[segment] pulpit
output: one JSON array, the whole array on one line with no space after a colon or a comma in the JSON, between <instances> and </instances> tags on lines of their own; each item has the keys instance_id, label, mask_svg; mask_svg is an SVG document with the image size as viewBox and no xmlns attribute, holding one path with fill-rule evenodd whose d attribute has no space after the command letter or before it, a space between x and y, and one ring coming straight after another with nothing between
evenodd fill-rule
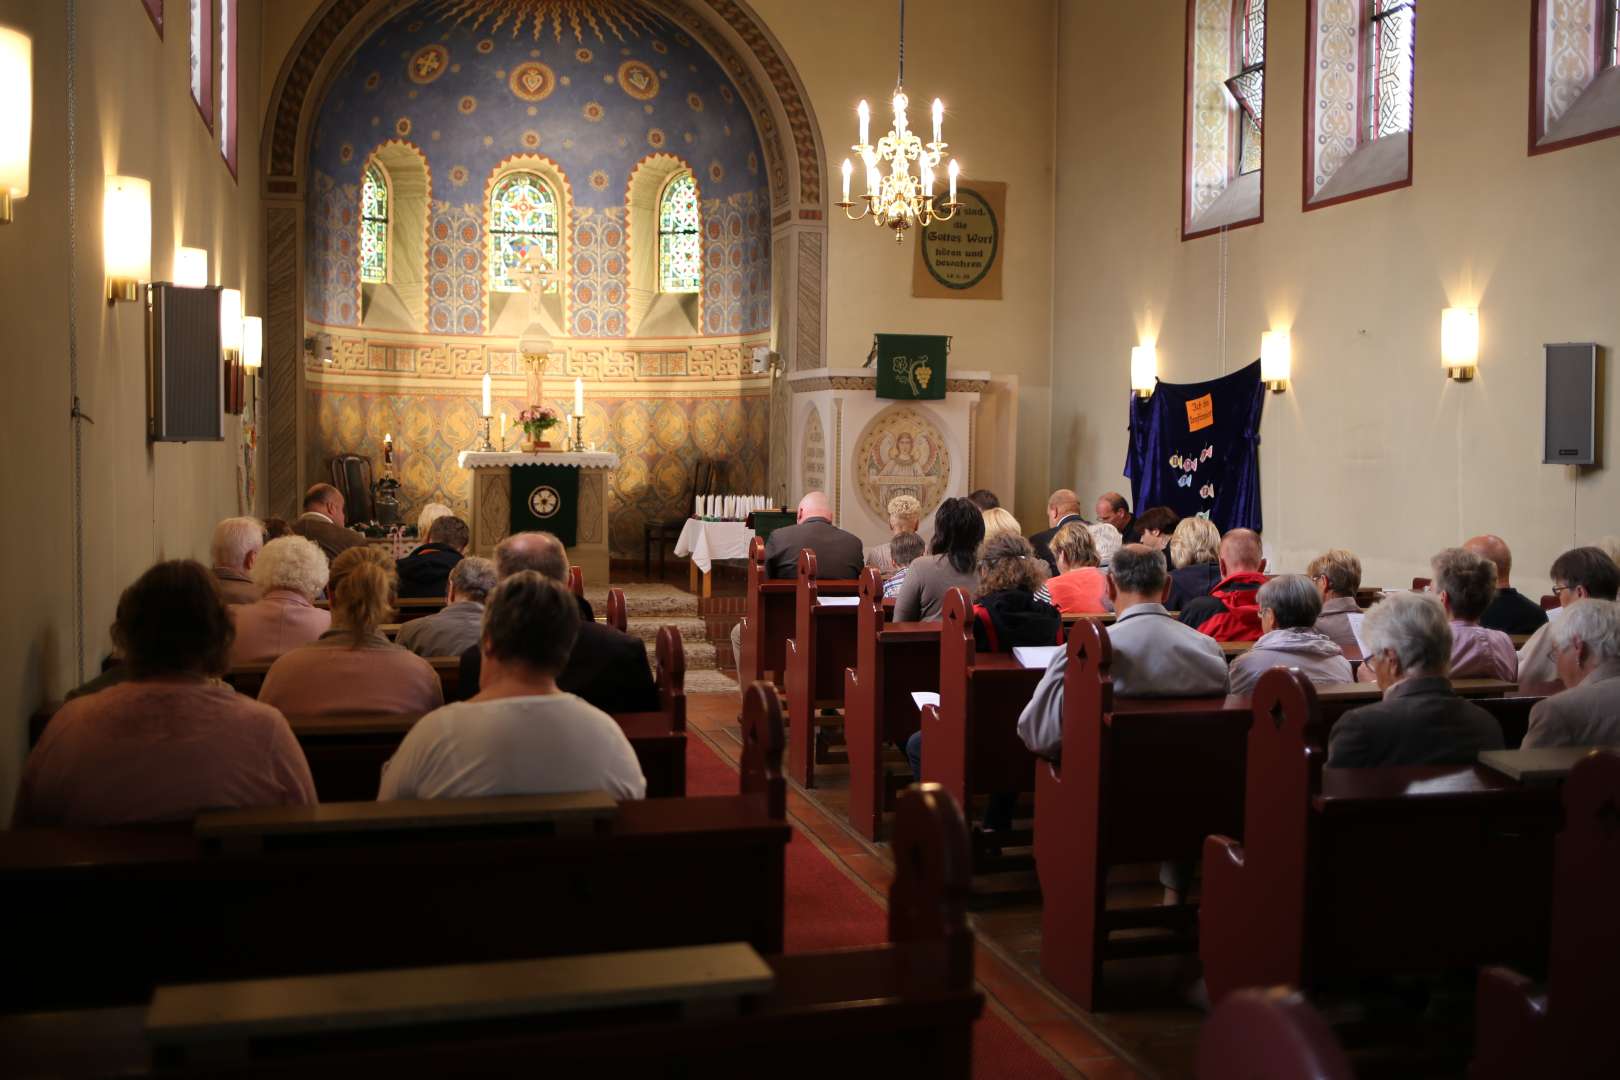
<instances>
[{"instance_id":1,"label":"pulpit","mask_svg":"<svg viewBox=\"0 0 1620 1080\"><path fill-rule=\"evenodd\" d=\"M872 546L890 539L886 505L898 494L917 496L926 515L945 497L966 495L981 483L974 463L981 396L992 383L989 371L950 371L943 399L897 400L876 397L877 380L873 369L822 368L789 374L793 439L790 451L791 490L795 500L809 490L823 490L833 498L836 522Z\"/></svg>"},{"instance_id":2,"label":"pulpit","mask_svg":"<svg viewBox=\"0 0 1620 1080\"><path fill-rule=\"evenodd\" d=\"M558 532L566 545L570 562L584 571L586 581L596 588L609 582L608 479L620 463L617 454L606 452L545 452L537 453L464 451L458 457L459 464L473 473L469 553L492 559L495 546L513 532L530 528ZM572 542L565 529L569 522L574 524Z\"/></svg>"}]
</instances>

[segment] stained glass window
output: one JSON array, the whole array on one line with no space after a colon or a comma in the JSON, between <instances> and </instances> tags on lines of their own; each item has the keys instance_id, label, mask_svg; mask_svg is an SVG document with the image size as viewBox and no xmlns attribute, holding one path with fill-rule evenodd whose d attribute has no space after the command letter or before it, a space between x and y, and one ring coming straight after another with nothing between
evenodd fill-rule
<instances>
[{"instance_id":1,"label":"stained glass window","mask_svg":"<svg viewBox=\"0 0 1620 1080\"><path fill-rule=\"evenodd\" d=\"M191 95L209 129L213 129L213 67L212 0L189 0L189 83Z\"/></svg>"},{"instance_id":2,"label":"stained glass window","mask_svg":"<svg viewBox=\"0 0 1620 1080\"><path fill-rule=\"evenodd\" d=\"M671 179L664 189L659 202L659 249L660 290L666 292L696 293L702 289L702 266L700 232L700 217L695 180L691 172L682 172Z\"/></svg>"},{"instance_id":3,"label":"stained glass window","mask_svg":"<svg viewBox=\"0 0 1620 1080\"><path fill-rule=\"evenodd\" d=\"M1235 0L1234 55L1235 72L1225 84L1240 109L1238 168L1240 174L1260 170L1262 158L1266 0Z\"/></svg>"},{"instance_id":4,"label":"stained glass window","mask_svg":"<svg viewBox=\"0 0 1620 1080\"><path fill-rule=\"evenodd\" d=\"M1372 0L1368 36L1368 56L1372 59L1367 74L1366 138L1372 139L1412 130L1415 9L1415 0Z\"/></svg>"},{"instance_id":5,"label":"stained glass window","mask_svg":"<svg viewBox=\"0 0 1620 1080\"><path fill-rule=\"evenodd\" d=\"M491 196L489 233L491 245L491 264L494 290L508 292L524 290L525 256L534 248L554 273L558 270L559 248L558 205L552 191L538 175L520 172L508 175L498 182ZM545 291L557 292L555 278Z\"/></svg>"},{"instance_id":6,"label":"stained glass window","mask_svg":"<svg viewBox=\"0 0 1620 1080\"><path fill-rule=\"evenodd\" d=\"M387 255L389 208L389 193L385 177L377 164L371 163L365 168L361 190L360 239L361 281L380 283L387 280Z\"/></svg>"}]
</instances>

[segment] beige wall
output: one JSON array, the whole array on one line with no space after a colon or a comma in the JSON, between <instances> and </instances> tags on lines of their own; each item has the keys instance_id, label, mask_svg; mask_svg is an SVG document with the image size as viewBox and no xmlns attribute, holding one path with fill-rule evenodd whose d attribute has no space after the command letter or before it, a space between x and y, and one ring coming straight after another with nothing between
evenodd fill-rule
<instances>
[{"instance_id":1,"label":"beige wall","mask_svg":"<svg viewBox=\"0 0 1620 1080\"><path fill-rule=\"evenodd\" d=\"M92 674L105 651L118 593L156 559L182 557L206 558L214 521L238 512L237 474L240 428L227 417L225 442L150 446L146 440L144 317L140 305L104 303L101 238L102 176L118 172L148 178L152 185L152 276L168 280L176 245L207 247L213 281L243 288L247 314L263 313L262 248L258 192L258 0L241 2L240 186L233 180L188 94L186 5L170 2L165 37L160 41L139 3L80 2L77 61L77 261L70 292L67 246L66 4L0 0L0 21L34 35L35 101L30 198L17 204L16 223L0 228L0 294L7 298L0 339L7 357L8 393L0 397L0 421L8 467L0 476L0 500L30 517L25 557L12 570L0 654L0 819L9 816L17 775L26 752L26 718L43 700L58 698L80 680L74 628L72 476L68 335L69 302L77 320L80 404L96 423L83 425L86 668Z\"/></svg>"},{"instance_id":2,"label":"beige wall","mask_svg":"<svg viewBox=\"0 0 1620 1080\"><path fill-rule=\"evenodd\" d=\"M989 8L980 0L937 0L908 7L906 79L914 127L925 123L934 96L946 102L945 137L968 178L1008 183L1003 301L912 299L912 241L899 245L866 222L850 223L832 206L828 246L828 362L832 367L863 364L875 331L952 334L951 367L1017 375L1019 391L1016 513L1028 529L1045 528L1052 279L1052 37L1057 5L1053 0L1015 0ZM874 134L885 131L896 66L896 7L862 0L754 0L753 4L796 67L819 122L828 163L829 199L839 198L838 168L858 134L854 104L863 97L872 105Z\"/></svg>"},{"instance_id":3,"label":"beige wall","mask_svg":"<svg viewBox=\"0 0 1620 1080\"><path fill-rule=\"evenodd\" d=\"M1328 546L1348 546L1361 554L1369 584L1405 584L1438 549L1481 531L1499 531L1514 547L1524 592L1545 592L1547 566L1560 550L1620 530L1620 480L1611 468L1583 472L1541 465L1542 343L1597 340L1611 369L1620 337L1614 254L1620 247L1620 138L1532 158L1525 153L1530 23L1521 0L1425 5L1417 28L1414 187L1308 213L1301 210L1305 5L1270 4L1264 223L1228 234L1226 371L1255 359L1262 330L1292 328L1293 389L1267 400L1261 462L1267 540L1281 569L1297 570ZM1140 335L1157 336L1161 377L1191 382L1219 374L1219 237L1182 242L1179 237L1185 8L1178 0L1139 5L1075 0L1061 4L1058 70L1058 226L1051 471L1089 494L1123 483L1129 351ZM1482 345L1478 380L1448 383L1439 362L1439 312L1452 303L1481 309ZM1620 451L1620 420L1609 378L1602 440L1608 456Z\"/></svg>"}]
</instances>

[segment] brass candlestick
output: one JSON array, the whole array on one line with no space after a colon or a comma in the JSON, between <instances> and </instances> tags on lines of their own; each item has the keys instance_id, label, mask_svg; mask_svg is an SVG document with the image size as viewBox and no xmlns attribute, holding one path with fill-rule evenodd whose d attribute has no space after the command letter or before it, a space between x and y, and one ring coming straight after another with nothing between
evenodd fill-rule
<instances>
[{"instance_id":1,"label":"brass candlestick","mask_svg":"<svg viewBox=\"0 0 1620 1080\"><path fill-rule=\"evenodd\" d=\"M572 432L569 448L570 452L579 453L584 452L585 446L583 438L583 426L584 416L576 414L570 417Z\"/></svg>"},{"instance_id":2,"label":"brass candlestick","mask_svg":"<svg viewBox=\"0 0 1620 1080\"><path fill-rule=\"evenodd\" d=\"M479 433L480 443L476 449L480 452L492 452L496 449L491 440L491 416L485 415L479 418Z\"/></svg>"}]
</instances>

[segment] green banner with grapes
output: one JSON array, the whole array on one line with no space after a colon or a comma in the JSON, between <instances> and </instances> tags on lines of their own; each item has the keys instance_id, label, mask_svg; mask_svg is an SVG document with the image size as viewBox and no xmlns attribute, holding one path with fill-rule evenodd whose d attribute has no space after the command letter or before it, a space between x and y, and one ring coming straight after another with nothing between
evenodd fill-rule
<instances>
[{"instance_id":1,"label":"green banner with grapes","mask_svg":"<svg viewBox=\"0 0 1620 1080\"><path fill-rule=\"evenodd\" d=\"M946 395L946 366L950 340L947 336L891 334L876 334L875 339L876 397L903 400L941 400Z\"/></svg>"}]
</instances>

